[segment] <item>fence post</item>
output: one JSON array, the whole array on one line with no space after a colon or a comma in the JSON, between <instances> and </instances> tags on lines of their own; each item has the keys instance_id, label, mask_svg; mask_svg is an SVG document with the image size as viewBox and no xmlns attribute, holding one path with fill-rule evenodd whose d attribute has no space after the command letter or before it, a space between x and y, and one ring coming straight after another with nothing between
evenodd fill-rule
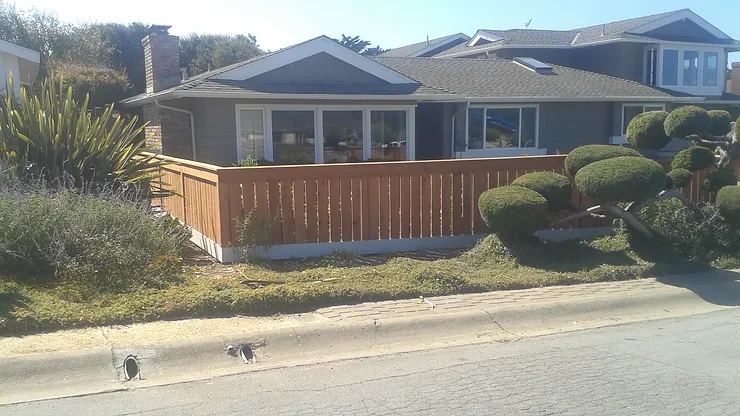
<instances>
[{"instance_id":1,"label":"fence post","mask_svg":"<svg viewBox=\"0 0 740 416\"><path fill-rule=\"evenodd\" d=\"M229 195L229 188L228 183L224 182L218 174L216 186L218 195L217 202L217 206L215 212L218 217L216 222L217 226L216 234L217 238L217 242L223 249L231 244L230 230Z\"/></svg>"}]
</instances>

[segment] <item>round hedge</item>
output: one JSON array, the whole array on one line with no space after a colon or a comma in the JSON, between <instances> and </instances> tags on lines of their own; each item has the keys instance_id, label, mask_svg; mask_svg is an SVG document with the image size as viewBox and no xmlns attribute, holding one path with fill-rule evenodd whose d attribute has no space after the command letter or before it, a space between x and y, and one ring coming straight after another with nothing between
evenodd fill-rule
<instances>
[{"instance_id":1,"label":"round hedge","mask_svg":"<svg viewBox=\"0 0 740 416\"><path fill-rule=\"evenodd\" d=\"M524 175L513 181L511 185L523 187L534 191L543 196L548 202L549 211L554 212L566 207L571 203L572 187L570 180L564 176L553 172L533 172Z\"/></svg>"},{"instance_id":2,"label":"round hedge","mask_svg":"<svg viewBox=\"0 0 740 416\"><path fill-rule=\"evenodd\" d=\"M487 190L479 196L479 210L484 221L494 234L514 236L531 234L538 230L546 220L548 211L548 202L543 196L533 190L518 186L505 186Z\"/></svg>"},{"instance_id":3,"label":"round hedge","mask_svg":"<svg viewBox=\"0 0 740 416\"><path fill-rule=\"evenodd\" d=\"M628 125L626 133L626 138L634 149L660 150L670 142L671 138L667 136L665 132L664 123L669 114L664 111L650 111L635 116Z\"/></svg>"},{"instance_id":4,"label":"round hedge","mask_svg":"<svg viewBox=\"0 0 740 416\"><path fill-rule=\"evenodd\" d=\"M724 218L729 222L735 225L740 225L740 186L735 185L731 186L725 186L718 191L716 197L716 205Z\"/></svg>"},{"instance_id":5,"label":"round hedge","mask_svg":"<svg viewBox=\"0 0 740 416\"><path fill-rule=\"evenodd\" d=\"M711 167L715 165L715 155L713 151L701 146L690 146L678 152L674 157L671 164L671 168L674 169L682 168L692 172Z\"/></svg>"},{"instance_id":6,"label":"round hedge","mask_svg":"<svg viewBox=\"0 0 740 416\"><path fill-rule=\"evenodd\" d=\"M708 129L708 133L712 135L719 136L723 136L731 131L731 117L729 112L724 110L709 110L708 113L710 117L710 125Z\"/></svg>"},{"instance_id":7,"label":"round hedge","mask_svg":"<svg viewBox=\"0 0 740 416\"><path fill-rule=\"evenodd\" d=\"M712 193L716 193L722 188L728 186L737 185L737 180L732 170L728 169L719 169L707 175L702 182L702 186L705 191Z\"/></svg>"},{"instance_id":8,"label":"round hedge","mask_svg":"<svg viewBox=\"0 0 740 416\"><path fill-rule=\"evenodd\" d=\"M576 186L584 195L595 198L602 202L620 202L641 201L655 195L663 190L666 182L664 169L659 163L643 157L623 156L592 163L578 171L575 177Z\"/></svg>"},{"instance_id":9,"label":"round hedge","mask_svg":"<svg viewBox=\"0 0 740 416\"><path fill-rule=\"evenodd\" d=\"M678 188L682 188L688 186L691 182L693 178L692 174L689 170L682 168L678 168L670 171L667 175L672 179L673 183L673 187Z\"/></svg>"},{"instance_id":10,"label":"round hedge","mask_svg":"<svg viewBox=\"0 0 740 416\"><path fill-rule=\"evenodd\" d=\"M670 175L666 174L665 176L665 180L664 189L668 190L673 189L674 189L674 181L672 177Z\"/></svg>"},{"instance_id":11,"label":"round hedge","mask_svg":"<svg viewBox=\"0 0 740 416\"><path fill-rule=\"evenodd\" d=\"M669 114L664 123L665 132L670 137L683 137L695 134L700 134L708 131L711 121L710 117L707 111L697 106L683 106L674 110Z\"/></svg>"},{"instance_id":12,"label":"round hedge","mask_svg":"<svg viewBox=\"0 0 740 416\"><path fill-rule=\"evenodd\" d=\"M569 177L573 178L580 169L591 163L602 160L624 156L642 157L640 153L636 150L624 147L612 145L585 145L576 148L569 153L566 158L564 164L566 173Z\"/></svg>"}]
</instances>

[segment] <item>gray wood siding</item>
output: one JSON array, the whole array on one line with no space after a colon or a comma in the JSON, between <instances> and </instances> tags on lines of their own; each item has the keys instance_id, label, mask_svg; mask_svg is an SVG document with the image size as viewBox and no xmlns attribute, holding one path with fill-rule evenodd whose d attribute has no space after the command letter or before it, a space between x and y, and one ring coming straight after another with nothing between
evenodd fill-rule
<instances>
[{"instance_id":1,"label":"gray wood siding","mask_svg":"<svg viewBox=\"0 0 740 416\"><path fill-rule=\"evenodd\" d=\"M252 78L252 82L279 82L302 83L343 84L384 85L389 83L357 68L326 53L322 52L300 60Z\"/></svg>"},{"instance_id":2,"label":"gray wood siding","mask_svg":"<svg viewBox=\"0 0 740 416\"><path fill-rule=\"evenodd\" d=\"M559 102L557 103L541 103L539 107L539 147L546 149L549 154L560 153L566 153L579 146L587 144L608 144L612 132L613 118L613 103L607 102L577 103L569 103Z\"/></svg>"},{"instance_id":3,"label":"gray wood siding","mask_svg":"<svg viewBox=\"0 0 740 416\"><path fill-rule=\"evenodd\" d=\"M635 43L616 43L610 44L573 49L572 62L572 67L625 79L642 82L643 78L643 67L644 45Z\"/></svg>"}]
</instances>

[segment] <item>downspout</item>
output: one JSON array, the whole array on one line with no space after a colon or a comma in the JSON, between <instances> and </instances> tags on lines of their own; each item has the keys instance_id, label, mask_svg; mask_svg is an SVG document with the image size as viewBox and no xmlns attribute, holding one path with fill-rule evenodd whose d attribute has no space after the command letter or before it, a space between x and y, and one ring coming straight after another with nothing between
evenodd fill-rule
<instances>
[{"instance_id":1,"label":"downspout","mask_svg":"<svg viewBox=\"0 0 740 416\"><path fill-rule=\"evenodd\" d=\"M160 104L158 100L155 99L154 102L156 107L177 112L188 114L190 118L191 137L192 147L192 157L193 161L197 161L196 152L196 139L195 132L194 115L191 111L183 109Z\"/></svg>"},{"instance_id":2,"label":"downspout","mask_svg":"<svg viewBox=\"0 0 740 416\"><path fill-rule=\"evenodd\" d=\"M452 153L457 156L454 158L458 158L461 156L461 152L456 152L455 139L456 124L455 121L457 116L463 113L466 113L470 105L470 101L465 101L465 107L461 110L457 112L452 115L452 125L453 129L452 134ZM467 138L467 127L466 129L465 135ZM467 123L467 119L465 122Z\"/></svg>"}]
</instances>

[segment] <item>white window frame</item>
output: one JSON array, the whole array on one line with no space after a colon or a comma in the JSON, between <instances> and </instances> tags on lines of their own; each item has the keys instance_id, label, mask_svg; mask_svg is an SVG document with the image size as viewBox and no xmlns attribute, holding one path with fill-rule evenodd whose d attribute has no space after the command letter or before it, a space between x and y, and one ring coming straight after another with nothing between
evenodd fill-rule
<instances>
[{"instance_id":1,"label":"white window frame","mask_svg":"<svg viewBox=\"0 0 740 416\"><path fill-rule=\"evenodd\" d=\"M314 111L314 154L315 158L314 163L319 164L324 163L323 133L323 111L363 111L363 160L368 160L371 155L372 136L371 111L406 111L406 161L415 160L415 105L364 105L358 104L336 105L286 104L235 104L237 160L242 160L240 137L241 133L240 116L240 110L262 110L263 118L265 149L265 160L274 161L273 146L272 111Z\"/></svg>"},{"instance_id":2,"label":"white window frame","mask_svg":"<svg viewBox=\"0 0 740 416\"><path fill-rule=\"evenodd\" d=\"M499 104L471 103L466 110L465 115L465 129L466 151L457 153L463 158L510 156L533 155L541 155L546 154L546 149L539 149L539 130L540 108L539 104L515 104L513 105ZM519 142L521 145L521 121L523 108L535 108L535 145L531 147L488 148L486 148L486 130L484 125L483 132L483 149L468 149L469 135L469 111L472 109L484 109L484 124L486 116L485 109L497 109L495 108L510 109L519 109Z\"/></svg>"},{"instance_id":3,"label":"white window frame","mask_svg":"<svg viewBox=\"0 0 740 416\"><path fill-rule=\"evenodd\" d=\"M689 43L679 43L665 42L659 44L658 65L658 81L657 86L676 91L699 95L720 95L725 91L724 74L721 69L726 67L726 54L721 46L717 46L693 45ZM695 51L699 53L698 86L684 86L683 65L685 51ZM677 85L664 85L663 79L664 53L665 50L678 50L678 70ZM706 52L712 52L717 53L718 58L717 73L717 86L704 86L704 68L703 64L704 56Z\"/></svg>"},{"instance_id":4,"label":"white window frame","mask_svg":"<svg viewBox=\"0 0 740 416\"><path fill-rule=\"evenodd\" d=\"M646 112L644 107L656 107L654 108L660 107L662 111L665 111L666 107L664 103L622 103L620 123L621 137L626 137L626 131L624 127L625 117L625 107L629 106L632 107L642 107L643 109L642 113ZM657 110L649 110L652 111L659 111Z\"/></svg>"}]
</instances>

